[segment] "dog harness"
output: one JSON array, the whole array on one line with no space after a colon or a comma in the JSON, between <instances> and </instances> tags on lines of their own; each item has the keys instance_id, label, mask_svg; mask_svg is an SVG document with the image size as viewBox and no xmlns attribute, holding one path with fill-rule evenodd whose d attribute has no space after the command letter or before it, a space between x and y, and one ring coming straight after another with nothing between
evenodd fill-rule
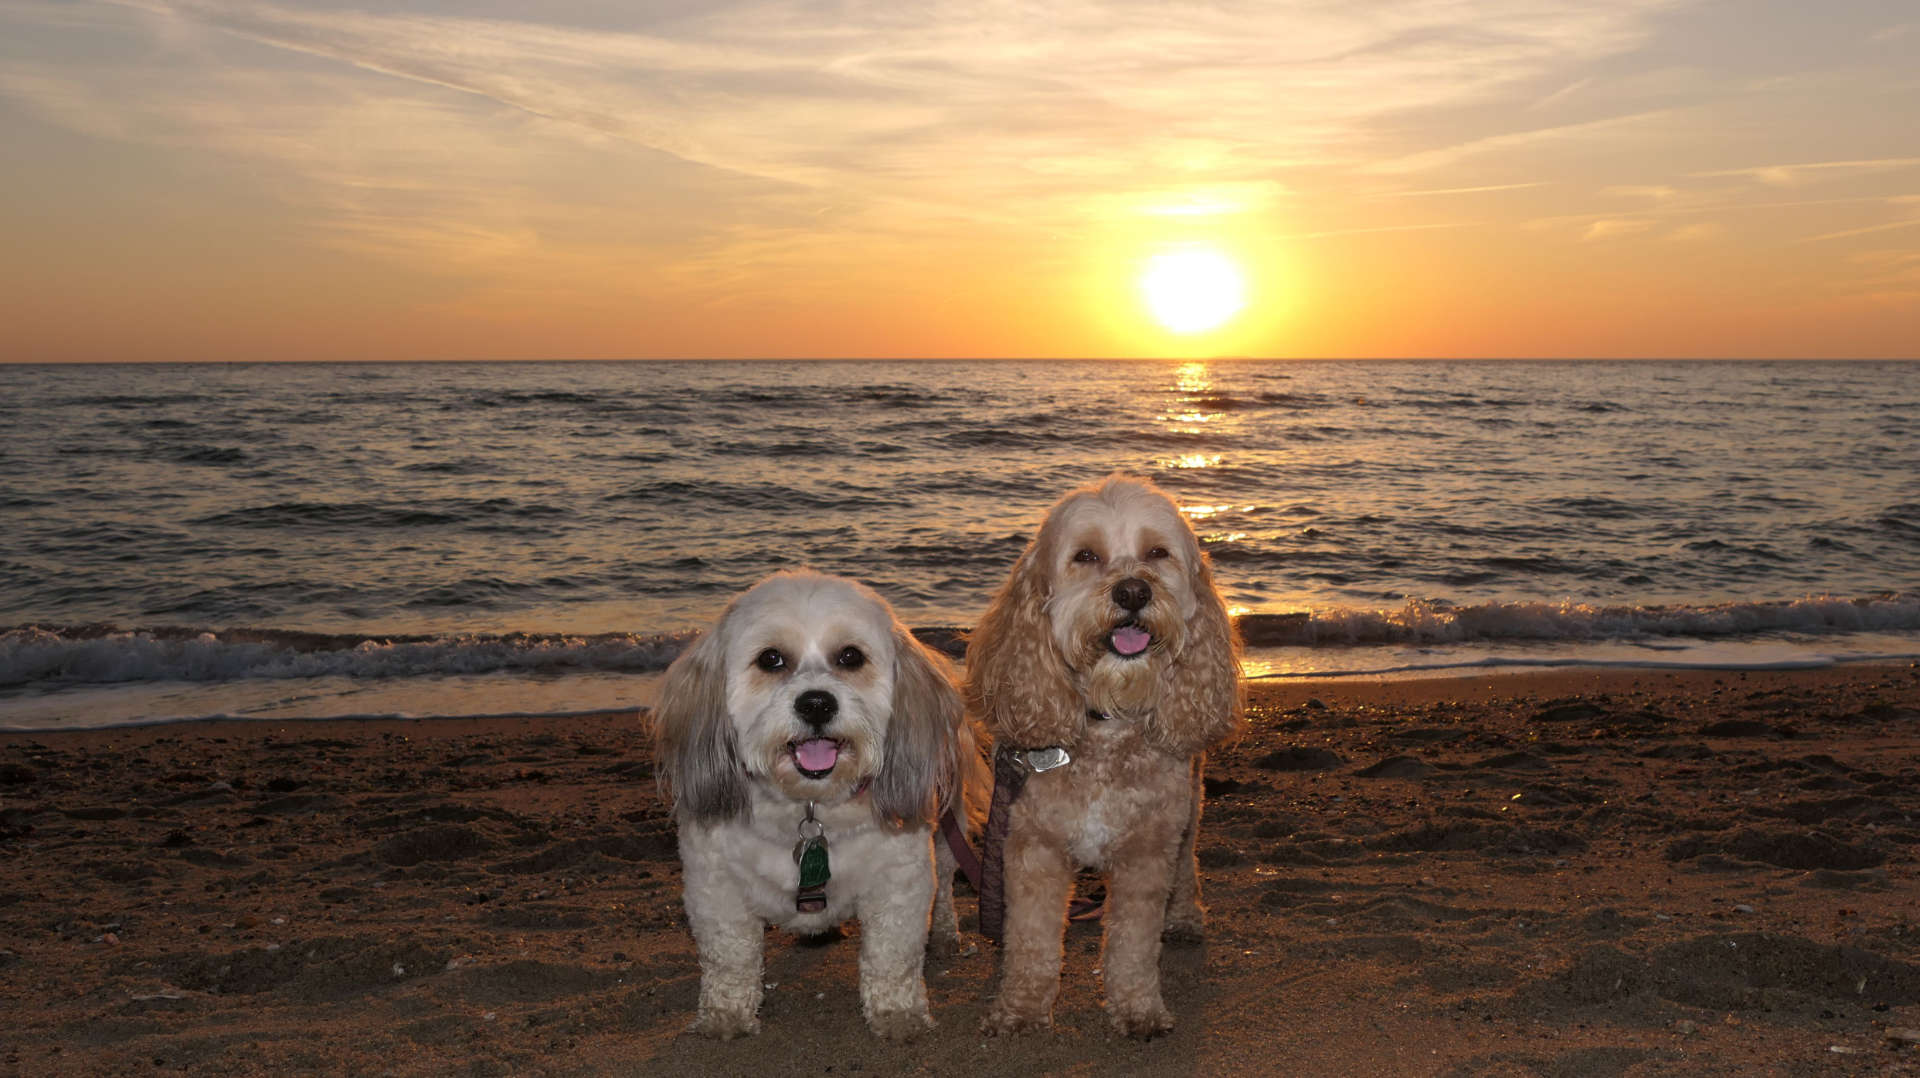
<instances>
[{"instance_id":1,"label":"dog harness","mask_svg":"<svg viewBox=\"0 0 1920 1078\"><path fill-rule=\"evenodd\" d=\"M1001 942L1004 934L1005 900L1004 853L1012 806L1022 791L1029 776L1057 769L1071 763L1072 756L1064 747L1054 746L1023 750L1004 746L996 751L994 759L994 784L988 819L982 838L979 889L979 927L982 934L995 943Z\"/></svg>"},{"instance_id":2,"label":"dog harness","mask_svg":"<svg viewBox=\"0 0 1920 1078\"><path fill-rule=\"evenodd\" d=\"M994 784L988 819L982 838L979 877L975 886L979 894L979 924L981 933L995 943L1001 943L1004 931L1005 907L1004 851L1012 807L1022 791L1029 776L1057 769L1071 763L1072 757L1066 748L1057 745L1024 750L1002 745L996 752L994 759ZM1076 898L1069 907L1069 920L1088 920L1099 916L1104 902L1091 898ZM1086 715L1091 721L1102 722L1111 718L1108 713L1089 708Z\"/></svg>"}]
</instances>

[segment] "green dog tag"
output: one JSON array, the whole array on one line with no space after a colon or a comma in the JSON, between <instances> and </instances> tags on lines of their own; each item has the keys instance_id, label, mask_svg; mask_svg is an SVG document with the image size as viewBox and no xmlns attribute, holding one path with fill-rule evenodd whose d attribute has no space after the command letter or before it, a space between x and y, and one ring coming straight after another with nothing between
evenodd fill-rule
<instances>
[{"instance_id":1,"label":"green dog tag","mask_svg":"<svg viewBox=\"0 0 1920 1078\"><path fill-rule=\"evenodd\" d=\"M823 839L808 839L801 844L799 856L799 885L802 889L825 886L830 877L830 872L827 845Z\"/></svg>"},{"instance_id":2,"label":"green dog tag","mask_svg":"<svg viewBox=\"0 0 1920 1078\"><path fill-rule=\"evenodd\" d=\"M830 870L827 844L822 837L804 838L796 847L794 855L799 868L798 888L796 894L796 911L801 912L817 912L826 908L825 887L830 878Z\"/></svg>"}]
</instances>

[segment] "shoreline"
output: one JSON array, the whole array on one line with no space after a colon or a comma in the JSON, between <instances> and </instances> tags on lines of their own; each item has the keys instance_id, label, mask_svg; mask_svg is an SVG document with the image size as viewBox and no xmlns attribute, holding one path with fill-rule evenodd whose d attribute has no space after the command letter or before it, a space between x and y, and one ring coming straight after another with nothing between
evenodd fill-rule
<instances>
[{"instance_id":1,"label":"shoreline","mask_svg":"<svg viewBox=\"0 0 1920 1078\"><path fill-rule=\"evenodd\" d=\"M1870 659L1778 668L1627 667L1559 665L1539 669L1518 667L1460 668L1454 674L1373 679L1362 675L1271 674L1246 678L1251 706L1297 706L1302 693L1312 696L1333 693L1375 704L1385 700L1417 700L1432 696L1451 696L1480 702L1502 687L1533 696L1556 685L1606 693L1664 677L1684 686L1699 680L1751 679L1772 683L1782 678L1799 680L1837 671L1920 669L1920 661ZM469 714L357 714L310 717L281 717L238 715L153 719L113 726L0 729L0 747L15 738L147 730L193 733L277 725L290 728L335 726L411 729L411 725L472 723L489 729L500 724L614 720L641 721L647 708L643 705L556 712L513 711Z\"/></svg>"},{"instance_id":2,"label":"shoreline","mask_svg":"<svg viewBox=\"0 0 1920 1078\"><path fill-rule=\"evenodd\" d=\"M193 1073L595 1074L990 1073L1561 1075L1920 1074L1920 1051L1901 1038L1920 1028L1920 664L1861 663L1802 670L1551 670L1413 681L1271 680L1253 684L1247 734L1212 753L1199 857L1211 924L1205 944L1167 947L1161 966L1176 1031L1144 1045L1113 1036L1099 1005L1097 924L1071 927L1054 1034L995 1041L976 1034L998 957L991 946L926 965L937 1029L907 1047L872 1041L858 1015L856 940L809 945L768 933L761 1035L720 1045L684 1035L699 974L680 908L677 858L637 712L451 719L244 720L0 734L0 1000L11 1021L0 1074ZM973 895L959 886L962 928L971 929Z\"/></svg>"},{"instance_id":3,"label":"shoreline","mask_svg":"<svg viewBox=\"0 0 1920 1078\"><path fill-rule=\"evenodd\" d=\"M665 670L638 673L587 670L564 673L497 671L479 674L317 679L240 678L192 682L170 681L72 685L49 692L0 697L0 735L202 723L402 721L433 721L523 717L568 719L650 705ZM1644 650L1609 644L1581 653L1482 652L1480 658L1441 663L1432 651L1401 653L1414 664L1396 667L1375 648L1362 648L1376 660L1372 667L1286 669L1302 657L1273 649L1248 649L1243 661L1249 686L1293 684L1356 685L1574 676L1594 670L1643 675L1664 672L1726 674L1806 671L1865 665L1897 665L1920 661L1920 635L1905 650L1865 652L1750 644L1691 653L1694 658L1647 658ZM73 713L90 716L80 725L65 720ZM1309 649L1314 657L1324 659L1331 649Z\"/></svg>"}]
</instances>

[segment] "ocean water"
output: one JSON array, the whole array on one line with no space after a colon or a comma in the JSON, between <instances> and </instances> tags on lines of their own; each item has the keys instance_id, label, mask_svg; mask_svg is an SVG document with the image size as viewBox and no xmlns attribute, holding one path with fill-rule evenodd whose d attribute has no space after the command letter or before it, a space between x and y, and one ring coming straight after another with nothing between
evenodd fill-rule
<instances>
[{"instance_id":1,"label":"ocean water","mask_svg":"<svg viewBox=\"0 0 1920 1078\"><path fill-rule=\"evenodd\" d=\"M776 568L806 565L867 580L934 641L973 623L1048 507L1064 490L1117 469L1153 478L1187 509L1248 636L1251 674L1379 677L1548 665L1777 666L1920 656L1920 364L1865 362L766 362L0 366L0 729L105 724L217 715L281 718L381 714L560 713L647 702L661 669L734 593Z\"/></svg>"}]
</instances>

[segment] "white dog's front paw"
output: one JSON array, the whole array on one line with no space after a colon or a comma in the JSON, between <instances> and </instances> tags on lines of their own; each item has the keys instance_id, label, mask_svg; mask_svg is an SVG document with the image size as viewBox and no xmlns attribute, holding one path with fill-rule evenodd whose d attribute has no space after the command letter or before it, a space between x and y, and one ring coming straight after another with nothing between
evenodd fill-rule
<instances>
[{"instance_id":1,"label":"white dog's front paw","mask_svg":"<svg viewBox=\"0 0 1920 1078\"><path fill-rule=\"evenodd\" d=\"M1137 1011L1121 1009L1110 1005L1110 1017L1116 1030L1126 1036L1144 1040L1168 1033L1174 1028L1174 1017L1163 1007L1149 1007Z\"/></svg>"},{"instance_id":2,"label":"white dog's front paw","mask_svg":"<svg viewBox=\"0 0 1920 1078\"><path fill-rule=\"evenodd\" d=\"M760 1031L760 1024L756 1014L750 1011L712 1008L701 1010L696 1019L688 1028L689 1032L715 1039L728 1040L755 1034Z\"/></svg>"},{"instance_id":3,"label":"white dog's front paw","mask_svg":"<svg viewBox=\"0 0 1920 1078\"><path fill-rule=\"evenodd\" d=\"M897 1010L877 1010L868 1014L867 1021L871 1032L882 1039L898 1042L911 1040L934 1026L934 1021L924 1009L901 1009Z\"/></svg>"}]
</instances>

